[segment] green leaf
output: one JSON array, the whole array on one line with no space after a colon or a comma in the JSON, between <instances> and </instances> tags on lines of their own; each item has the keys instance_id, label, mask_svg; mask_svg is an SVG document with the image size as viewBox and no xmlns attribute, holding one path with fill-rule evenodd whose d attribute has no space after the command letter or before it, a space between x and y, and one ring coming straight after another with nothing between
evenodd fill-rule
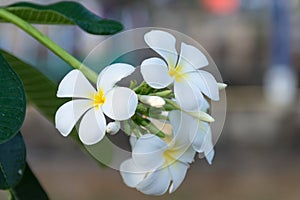
<instances>
[{"instance_id":1,"label":"green leaf","mask_svg":"<svg viewBox=\"0 0 300 200\"><path fill-rule=\"evenodd\" d=\"M20 77L22 79L26 95L27 101L35 107L48 119L54 124L55 122L55 114L59 107L71 99L64 98L57 98L56 96L57 88L58 86L39 71L30 65L21 60L13 55L1 49L0 48L0 52L5 58L10 65ZM77 141L79 141L78 135L76 130L72 130L71 136Z\"/></svg>"},{"instance_id":2,"label":"green leaf","mask_svg":"<svg viewBox=\"0 0 300 200\"><path fill-rule=\"evenodd\" d=\"M15 187L10 189L9 191L11 196L10 197L11 200L47 200L49 199L46 193L33 173L30 168L28 164L26 164L25 170L22 179L19 184Z\"/></svg>"},{"instance_id":3,"label":"green leaf","mask_svg":"<svg viewBox=\"0 0 300 200\"><path fill-rule=\"evenodd\" d=\"M5 51L0 49L0 51L10 65L15 71L19 75L23 82L27 98L29 103L31 103L40 110L41 113L54 123L54 119L55 113L60 106L69 99L65 99L57 98L56 95L57 89L57 85L51 81L35 68L19 59L13 55Z\"/></svg>"},{"instance_id":4,"label":"green leaf","mask_svg":"<svg viewBox=\"0 0 300 200\"><path fill-rule=\"evenodd\" d=\"M59 107L71 99L64 98L57 98L56 96L57 88L58 86L39 71L30 65L24 62L18 58L11 54L1 49L0 51L7 61L20 77L22 79L28 102L38 109L40 112L54 124L55 122L55 114ZM78 135L75 128L70 135L77 141L79 141Z\"/></svg>"},{"instance_id":5,"label":"green leaf","mask_svg":"<svg viewBox=\"0 0 300 200\"><path fill-rule=\"evenodd\" d=\"M10 66L3 56L2 56L0 52L0 144L7 141L17 134L21 127L24 120L26 109L26 100L24 91L22 83L18 76Z\"/></svg>"},{"instance_id":6,"label":"green leaf","mask_svg":"<svg viewBox=\"0 0 300 200\"><path fill-rule=\"evenodd\" d=\"M0 145L0 189L8 189L13 187L17 185L20 181L25 167L26 159L26 151L24 141L22 136L20 132L10 140L5 143L1 144Z\"/></svg>"},{"instance_id":7,"label":"green leaf","mask_svg":"<svg viewBox=\"0 0 300 200\"><path fill-rule=\"evenodd\" d=\"M100 162L101 166L105 167L106 166L110 166L108 165L112 162L113 154L113 149L112 144L108 137L106 135L101 141L93 145L86 145L85 147L88 152L99 162Z\"/></svg>"},{"instance_id":8,"label":"green leaf","mask_svg":"<svg viewBox=\"0 0 300 200\"><path fill-rule=\"evenodd\" d=\"M96 15L77 2L64 2L60 2L52 4L46 5L41 5L25 2L18 3L3 7L7 10L21 18L30 23L41 24L51 24L72 25L76 25L87 32L92 34L105 35L113 34L118 32L122 30L123 28L122 24L116 21L112 20L104 19ZM0 22L5 22L5 19L0 19Z\"/></svg>"}]
</instances>

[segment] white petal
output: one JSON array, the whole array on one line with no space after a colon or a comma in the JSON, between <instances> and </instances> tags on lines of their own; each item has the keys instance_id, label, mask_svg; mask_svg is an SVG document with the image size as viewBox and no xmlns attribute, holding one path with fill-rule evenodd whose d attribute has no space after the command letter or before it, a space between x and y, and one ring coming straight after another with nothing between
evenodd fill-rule
<instances>
[{"instance_id":1,"label":"white petal","mask_svg":"<svg viewBox=\"0 0 300 200\"><path fill-rule=\"evenodd\" d=\"M195 151L192 147L192 143L189 138L189 134L196 134L198 129L198 121L193 118L190 116L180 111L171 111L169 114L170 123L172 124L174 132L174 143L171 150L172 150L172 156L175 160L179 160L186 163L190 163L194 161Z\"/></svg>"},{"instance_id":2,"label":"white petal","mask_svg":"<svg viewBox=\"0 0 300 200\"><path fill-rule=\"evenodd\" d=\"M199 121L199 127L198 132L195 136L195 137L190 135L190 140L192 141L192 145L195 150L200 153L204 153L205 156L209 164L211 164L214 156L214 152L213 145L211 129L209 124L208 123Z\"/></svg>"},{"instance_id":3,"label":"white petal","mask_svg":"<svg viewBox=\"0 0 300 200\"><path fill-rule=\"evenodd\" d=\"M93 106L91 101L89 100L85 100L81 99L79 100L73 100L66 103L61 106L57 111L55 117L55 125L56 127L60 132L63 136L67 136L72 130L76 123L79 119L87 110Z\"/></svg>"},{"instance_id":4,"label":"white petal","mask_svg":"<svg viewBox=\"0 0 300 200\"><path fill-rule=\"evenodd\" d=\"M203 93L212 100L217 101L219 100L219 91L217 82L213 76L208 72L201 70L197 70L197 72L188 73L186 74L187 78L187 80L198 86L197 87L201 90L202 94Z\"/></svg>"},{"instance_id":5,"label":"white petal","mask_svg":"<svg viewBox=\"0 0 300 200\"><path fill-rule=\"evenodd\" d=\"M181 126L181 124L182 112L178 110L174 110L170 111L168 115L170 122L171 126L172 125L174 133L176 134Z\"/></svg>"},{"instance_id":6,"label":"white petal","mask_svg":"<svg viewBox=\"0 0 300 200\"><path fill-rule=\"evenodd\" d=\"M211 166L215 153L214 149L210 150L205 156L207 161Z\"/></svg>"},{"instance_id":7,"label":"white petal","mask_svg":"<svg viewBox=\"0 0 300 200\"><path fill-rule=\"evenodd\" d=\"M205 137L203 147L202 146L204 153L205 157L209 164L212 164L212 159L213 161L214 155L216 153L214 153L212 137L211 129L209 126L209 130Z\"/></svg>"},{"instance_id":8,"label":"white petal","mask_svg":"<svg viewBox=\"0 0 300 200\"><path fill-rule=\"evenodd\" d=\"M198 130L196 134L192 133L193 134L189 133L190 141L192 142L193 146L194 149L198 152L204 152L204 149L203 149L206 136L209 133L210 129L210 125L208 123L204 122L198 121Z\"/></svg>"},{"instance_id":9,"label":"white petal","mask_svg":"<svg viewBox=\"0 0 300 200\"><path fill-rule=\"evenodd\" d=\"M79 137L82 142L86 145L92 145L102 140L105 135L106 125L106 120L101 110L102 109L98 109L94 108L95 109L90 109L83 117L80 123L79 130Z\"/></svg>"},{"instance_id":10,"label":"white petal","mask_svg":"<svg viewBox=\"0 0 300 200\"><path fill-rule=\"evenodd\" d=\"M146 174L147 173L141 172L141 171L135 164L132 159L128 159L123 162L120 167L120 172L123 179L123 180L128 187L135 187L145 178Z\"/></svg>"},{"instance_id":11,"label":"white petal","mask_svg":"<svg viewBox=\"0 0 300 200\"><path fill-rule=\"evenodd\" d=\"M144 38L146 43L155 51L166 60L169 66L173 66L174 67L177 62L178 53L177 52L175 45L176 45L176 41L175 37L171 35L171 34L164 31L157 30L153 30L145 34Z\"/></svg>"},{"instance_id":12,"label":"white petal","mask_svg":"<svg viewBox=\"0 0 300 200\"><path fill-rule=\"evenodd\" d=\"M200 105L200 110L204 112L207 112L210 107L210 105L206 99L203 99L201 106Z\"/></svg>"},{"instance_id":13,"label":"white petal","mask_svg":"<svg viewBox=\"0 0 300 200\"><path fill-rule=\"evenodd\" d=\"M179 148L184 147L185 149L189 147L191 144L190 139L189 141L188 135L194 133L195 135L198 129L198 121L193 118L189 115L186 114L178 110L174 110L176 111L171 111L168 116L171 124L173 128L174 136L175 141L176 139L176 147Z\"/></svg>"},{"instance_id":14,"label":"white petal","mask_svg":"<svg viewBox=\"0 0 300 200\"><path fill-rule=\"evenodd\" d=\"M186 72L195 71L195 70L203 67L208 65L208 61L205 55L198 49L193 46L182 43L181 46L181 50L179 58L178 66L181 66L184 72Z\"/></svg>"},{"instance_id":15,"label":"white petal","mask_svg":"<svg viewBox=\"0 0 300 200\"><path fill-rule=\"evenodd\" d=\"M106 115L112 119L120 121L120 120L124 120L128 119L134 115L138 102L138 98L137 96L131 89L123 87L115 87L106 94L106 100L102 107L103 111Z\"/></svg>"},{"instance_id":16,"label":"white petal","mask_svg":"<svg viewBox=\"0 0 300 200\"><path fill-rule=\"evenodd\" d=\"M135 68L131 65L123 63L117 63L106 67L103 71L99 74L97 82L97 89L103 89L105 93L114 87L114 85L122 79L128 76L132 73L133 73Z\"/></svg>"},{"instance_id":17,"label":"white petal","mask_svg":"<svg viewBox=\"0 0 300 200\"><path fill-rule=\"evenodd\" d=\"M164 88L171 84L173 80L173 78L169 76L168 71L167 65L166 64L162 59L158 58L150 58L145 60L144 60L141 65L141 73L146 83L152 87L158 89Z\"/></svg>"},{"instance_id":18,"label":"white petal","mask_svg":"<svg viewBox=\"0 0 300 200\"><path fill-rule=\"evenodd\" d=\"M77 70L73 70L67 74L60 83L58 89L57 93L57 97L68 97L87 98L91 98L92 95L96 92L94 88L82 73L81 71Z\"/></svg>"},{"instance_id":19,"label":"white petal","mask_svg":"<svg viewBox=\"0 0 300 200\"><path fill-rule=\"evenodd\" d=\"M164 152L167 148L167 144L162 140L158 137L152 134L145 134L138 139L132 151L132 157L137 167L147 170L154 170L160 167L164 164L165 160L164 161L163 154Z\"/></svg>"},{"instance_id":20,"label":"white petal","mask_svg":"<svg viewBox=\"0 0 300 200\"><path fill-rule=\"evenodd\" d=\"M186 175L187 170L189 166L190 165L188 165L184 163L178 162L174 162L173 164L168 167L172 178L172 184L170 186L169 193L173 193L180 185L183 181Z\"/></svg>"},{"instance_id":21,"label":"white petal","mask_svg":"<svg viewBox=\"0 0 300 200\"><path fill-rule=\"evenodd\" d=\"M156 171L147 176L147 178L142 181L138 184L136 188L143 193L149 195L161 195L165 193L168 189L170 184L171 178L168 168L164 168Z\"/></svg>"},{"instance_id":22,"label":"white petal","mask_svg":"<svg viewBox=\"0 0 300 200\"><path fill-rule=\"evenodd\" d=\"M174 85L174 91L175 97L177 102L183 110L190 112L198 110L201 105L204 98L199 88L194 84L187 81L184 81L180 82L175 82Z\"/></svg>"},{"instance_id":23,"label":"white petal","mask_svg":"<svg viewBox=\"0 0 300 200\"><path fill-rule=\"evenodd\" d=\"M196 151L192 148L191 144L190 147L186 149L185 150L184 152L177 155L177 160L182 162L185 163L190 163L194 162L194 158L196 154Z\"/></svg>"}]
</instances>

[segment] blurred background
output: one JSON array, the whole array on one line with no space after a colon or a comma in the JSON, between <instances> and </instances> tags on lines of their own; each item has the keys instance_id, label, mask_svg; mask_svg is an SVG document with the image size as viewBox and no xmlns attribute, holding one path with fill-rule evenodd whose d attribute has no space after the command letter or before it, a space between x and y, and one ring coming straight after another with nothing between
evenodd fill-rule
<instances>
[{"instance_id":1,"label":"blurred background","mask_svg":"<svg viewBox=\"0 0 300 200\"><path fill-rule=\"evenodd\" d=\"M223 132L215 147L216 154L212 167L203 160L198 160L192 165L182 186L173 194L160 197L148 197L124 185L118 171L107 168L101 168L70 139L63 138L52 125L33 108L28 109L23 131L28 151L28 160L33 170L52 199L157 199L183 199L230 200L234 199L253 200L298 200L300 195L299 187L300 183L300 113L298 81L300 66L300 0L151 0L100 0L79 1L94 12L101 16L121 21L127 29L148 26L168 28L184 33L197 41L207 50L217 65L225 83L229 85L227 89L227 116ZM42 46L12 25L0 24L0 47L12 52L19 57L36 66L57 83L70 68L62 61ZM36 26L72 54L82 60L101 41L108 37L88 35L75 27L43 26ZM1 0L0 6L16 2L11 0ZM37 3L51 3L56 1L33 1ZM0 199L5 199L5 193L0 192Z\"/></svg>"}]
</instances>

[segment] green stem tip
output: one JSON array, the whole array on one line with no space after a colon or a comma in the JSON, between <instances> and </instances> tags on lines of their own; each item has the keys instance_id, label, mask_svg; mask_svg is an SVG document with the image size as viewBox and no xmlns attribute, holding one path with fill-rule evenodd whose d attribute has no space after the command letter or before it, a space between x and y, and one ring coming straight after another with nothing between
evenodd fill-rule
<instances>
[{"instance_id":1,"label":"green stem tip","mask_svg":"<svg viewBox=\"0 0 300 200\"><path fill-rule=\"evenodd\" d=\"M78 69L91 81L95 83L97 82L97 74L89 68L83 64L71 55L65 50L48 37L30 24L19 17L3 8L0 8L0 18L2 18L15 25L30 35L62 59L71 66L76 69Z\"/></svg>"}]
</instances>

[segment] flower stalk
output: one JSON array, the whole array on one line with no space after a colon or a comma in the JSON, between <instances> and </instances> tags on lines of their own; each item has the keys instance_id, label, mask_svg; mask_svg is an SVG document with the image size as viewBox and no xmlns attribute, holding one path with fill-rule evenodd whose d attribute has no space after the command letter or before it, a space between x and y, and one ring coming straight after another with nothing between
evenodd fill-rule
<instances>
[{"instance_id":1,"label":"flower stalk","mask_svg":"<svg viewBox=\"0 0 300 200\"><path fill-rule=\"evenodd\" d=\"M12 23L30 35L62 59L72 67L75 69L79 69L88 79L94 83L98 82L97 81L97 74L89 68L83 64L61 47L48 37L30 24L14 14L10 12L5 9L1 8L0 11L0 18L2 18Z\"/></svg>"},{"instance_id":2,"label":"flower stalk","mask_svg":"<svg viewBox=\"0 0 300 200\"><path fill-rule=\"evenodd\" d=\"M135 114L132 118L132 119L135 123L144 127L150 131L148 132L150 132L158 136L159 137L164 138L165 136L165 134L161 131L149 120L142 117L137 114Z\"/></svg>"}]
</instances>

